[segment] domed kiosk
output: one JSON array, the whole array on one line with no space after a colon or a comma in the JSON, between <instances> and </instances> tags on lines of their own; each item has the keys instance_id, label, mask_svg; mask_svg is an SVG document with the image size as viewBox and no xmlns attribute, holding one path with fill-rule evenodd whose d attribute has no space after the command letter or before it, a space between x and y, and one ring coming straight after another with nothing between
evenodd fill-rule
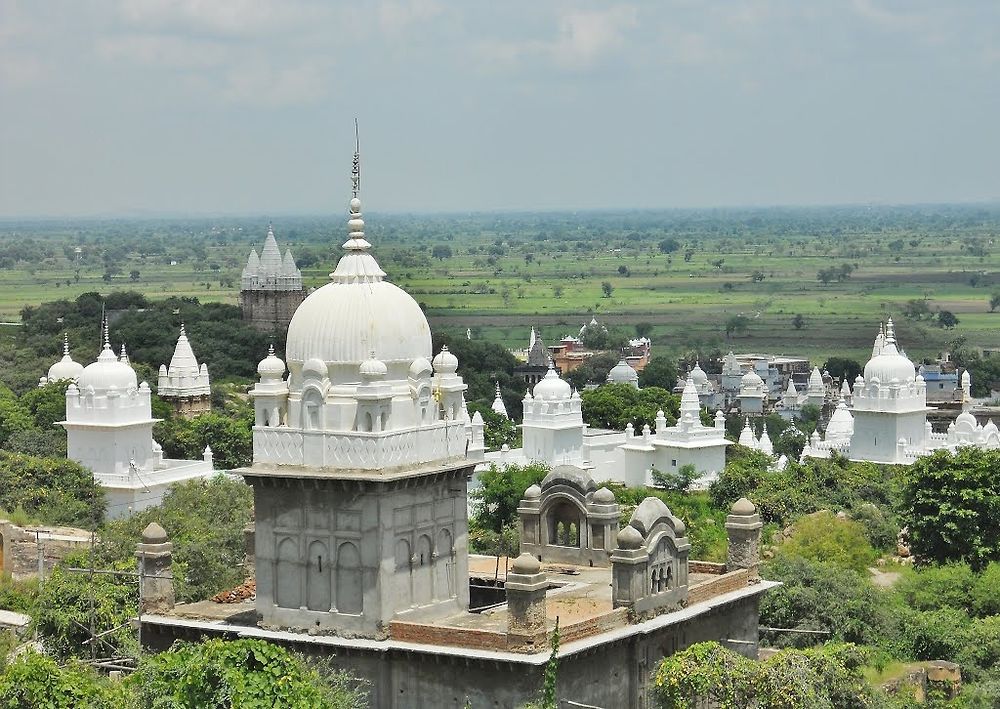
<instances>
[{"instance_id":1,"label":"domed kiosk","mask_svg":"<svg viewBox=\"0 0 1000 709\"><path fill-rule=\"evenodd\" d=\"M468 609L466 481L475 463L470 453L482 449L482 423L468 416L458 358L445 348L432 359L430 327L417 302L405 291L383 279L386 275L370 252L358 197L359 163L355 155L354 195L349 204L348 238L329 282L309 295L290 318L284 362L272 352L259 365L260 380L251 393L255 407L253 466L240 471L255 491L257 608L265 625L315 629L379 638L394 619L420 620Z\"/></svg>"},{"instance_id":2,"label":"domed kiosk","mask_svg":"<svg viewBox=\"0 0 1000 709\"><path fill-rule=\"evenodd\" d=\"M875 339L872 358L865 365L863 374L855 380L852 395L853 428L850 440L850 455L852 459L884 463L909 463L912 459L906 450L923 450L927 447L926 414L931 410L926 403L926 385L910 360L898 350L893 321L890 317Z\"/></svg>"}]
</instances>

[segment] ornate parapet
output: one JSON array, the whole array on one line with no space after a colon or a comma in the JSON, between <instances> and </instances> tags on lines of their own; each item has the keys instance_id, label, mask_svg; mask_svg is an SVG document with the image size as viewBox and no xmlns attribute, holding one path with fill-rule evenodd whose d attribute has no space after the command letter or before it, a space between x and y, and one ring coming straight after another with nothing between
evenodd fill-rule
<instances>
[{"instance_id":1,"label":"ornate parapet","mask_svg":"<svg viewBox=\"0 0 1000 709\"><path fill-rule=\"evenodd\" d=\"M639 614L678 606L686 601L688 590L688 556L690 547L684 523L672 514L667 506L658 498L648 497L637 507L629 523L617 536L617 547L611 555L612 569L612 601L615 608L627 606Z\"/></svg>"}]
</instances>

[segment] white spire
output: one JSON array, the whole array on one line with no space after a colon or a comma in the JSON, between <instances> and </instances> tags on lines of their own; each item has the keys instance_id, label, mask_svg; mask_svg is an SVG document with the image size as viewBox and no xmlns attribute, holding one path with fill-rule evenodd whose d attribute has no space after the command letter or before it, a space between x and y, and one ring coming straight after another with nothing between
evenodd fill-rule
<instances>
[{"instance_id":1,"label":"white spire","mask_svg":"<svg viewBox=\"0 0 1000 709\"><path fill-rule=\"evenodd\" d=\"M745 423L738 440L739 445L755 450L759 449L758 448L757 440L749 424L749 417L745 418Z\"/></svg>"},{"instance_id":2,"label":"white spire","mask_svg":"<svg viewBox=\"0 0 1000 709\"><path fill-rule=\"evenodd\" d=\"M180 327L180 331L173 355L166 370L161 366L158 389L160 396L175 397L206 395L210 393L210 385L207 367L198 363L187 336L184 322Z\"/></svg>"},{"instance_id":3,"label":"white spire","mask_svg":"<svg viewBox=\"0 0 1000 709\"><path fill-rule=\"evenodd\" d=\"M365 238L360 198L358 197L360 186L360 149L357 134L357 120L356 125L356 149L353 160L352 171L352 198L349 203L348 240L341 246L346 252L340 260L334 272L329 275L333 281L339 283L368 283L381 281L385 274L369 251L372 245Z\"/></svg>"},{"instance_id":4,"label":"white spire","mask_svg":"<svg viewBox=\"0 0 1000 709\"><path fill-rule=\"evenodd\" d=\"M700 421L700 404L697 389L692 377L688 376L683 391L680 404L680 417L681 421L689 418L693 421Z\"/></svg>"},{"instance_id":5,"label":"white spire","mask_svg":"<svg viewBox=\"0 0 1000 709\"><path fill-rule=\"evenodd\" d=\"M121 362L130 365L130 361L126 351L126 347L124 343L122 343L120 351L119 360Z\"/></svg>"},{"instance_id":6,"label":"white spire","mask_svg":"<svg viewBox=\"0 0 1000 709\"><path fill-rule=\"evenodd\" d=\"M492 404L492 410L505 418L509 418L509 416L500 392L499 382L497 381L495 391L495 398Z\"/></svg>"},{"instance_id":7,"label":"white spire","mask_svg":"<svg viewBox=\"0 0 1000 709\"><path fill-rule=\"evenodd\" d=\"M63 352L64 356L70 356L68 341L68 333L64 331L64 343Z\"/></svg>"}]
</instances>

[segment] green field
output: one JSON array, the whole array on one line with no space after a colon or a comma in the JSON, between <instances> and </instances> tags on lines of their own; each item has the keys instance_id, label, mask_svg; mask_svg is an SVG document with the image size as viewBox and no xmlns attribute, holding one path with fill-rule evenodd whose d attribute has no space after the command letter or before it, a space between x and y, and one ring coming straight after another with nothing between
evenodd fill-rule
<instances>
[{"instance_id":1,"label":"green field","mask_svg":"<svg viewBox=\"0 0 1000 709\"><path fill-rule=\"evenodd\" d=\"M995 243L1000 230L1000 207L931 207L738 210L612 213L435 216L365 215L377 258L390 277L425 305L434 329L459 338L470 327L476 336L520 348L526 344L529 326L536 325L549 343L575 332L593 315L609 326L632 332L636 323L652 323L654 344L677 352L754 351L804 355L819 359L834 354L864 359L882 317L894 315L900 340L912 359L934 357L958 336L974 347L1000 347L1000 313L990 313L990 295L1000 290L1000 258ZM16 321L21 307L92 291L139 290L152 297L188 296L207 301L237 302L240 271L252 244L260 247L266 226L261 219L157 221L153 222L43 223L0 224L4 248L21 245L21 257L0 254L0 318ZM341 217L284 219L274 225L281 247L290 245L310 286L322 285L333 266L345 233ZM845 281L822 284L816 276L821 269L849 264L855 269ZM922 319L904 317L907 302L925 300L930 312ZM747 316L748 328L726 337L725 322L737 313ZM935 315L940 310L952 311L961 321L953 330L938 327ZM659 245L672 238L678 249L666 254ZM792 327L796 313L805 318L802 329ZM603 282L611 284L611 297L604 297ZM446 245L452 254L432 255Z\"/></svg>"}]
</instances>

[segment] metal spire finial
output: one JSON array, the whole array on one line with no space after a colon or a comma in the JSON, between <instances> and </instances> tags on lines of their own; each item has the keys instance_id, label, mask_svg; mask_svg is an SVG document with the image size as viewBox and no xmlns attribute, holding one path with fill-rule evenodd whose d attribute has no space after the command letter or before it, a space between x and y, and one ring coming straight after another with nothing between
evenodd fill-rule
<instances>
[{"instance_id":1,"label":"metal spire finial","mask_svg":"<svg viewBox=\"0 0 1000 709\"><path fill-rule=\"evenodd\" d=\"M359 133L358 120L355 116L356 149L353 157L352 170L352 197L358 197L360 186L360 152Z\"/></svg>"},{"instance_id":2,"label":"metal spire finial","mask_svg":"<svg viewBox=\"0 0 1000 709\"><path fill-rule=\"evenodd\" d=\"M64 332L64 355L69 355L68 336L68 332Z\"/></svg>"}]
</instances>

